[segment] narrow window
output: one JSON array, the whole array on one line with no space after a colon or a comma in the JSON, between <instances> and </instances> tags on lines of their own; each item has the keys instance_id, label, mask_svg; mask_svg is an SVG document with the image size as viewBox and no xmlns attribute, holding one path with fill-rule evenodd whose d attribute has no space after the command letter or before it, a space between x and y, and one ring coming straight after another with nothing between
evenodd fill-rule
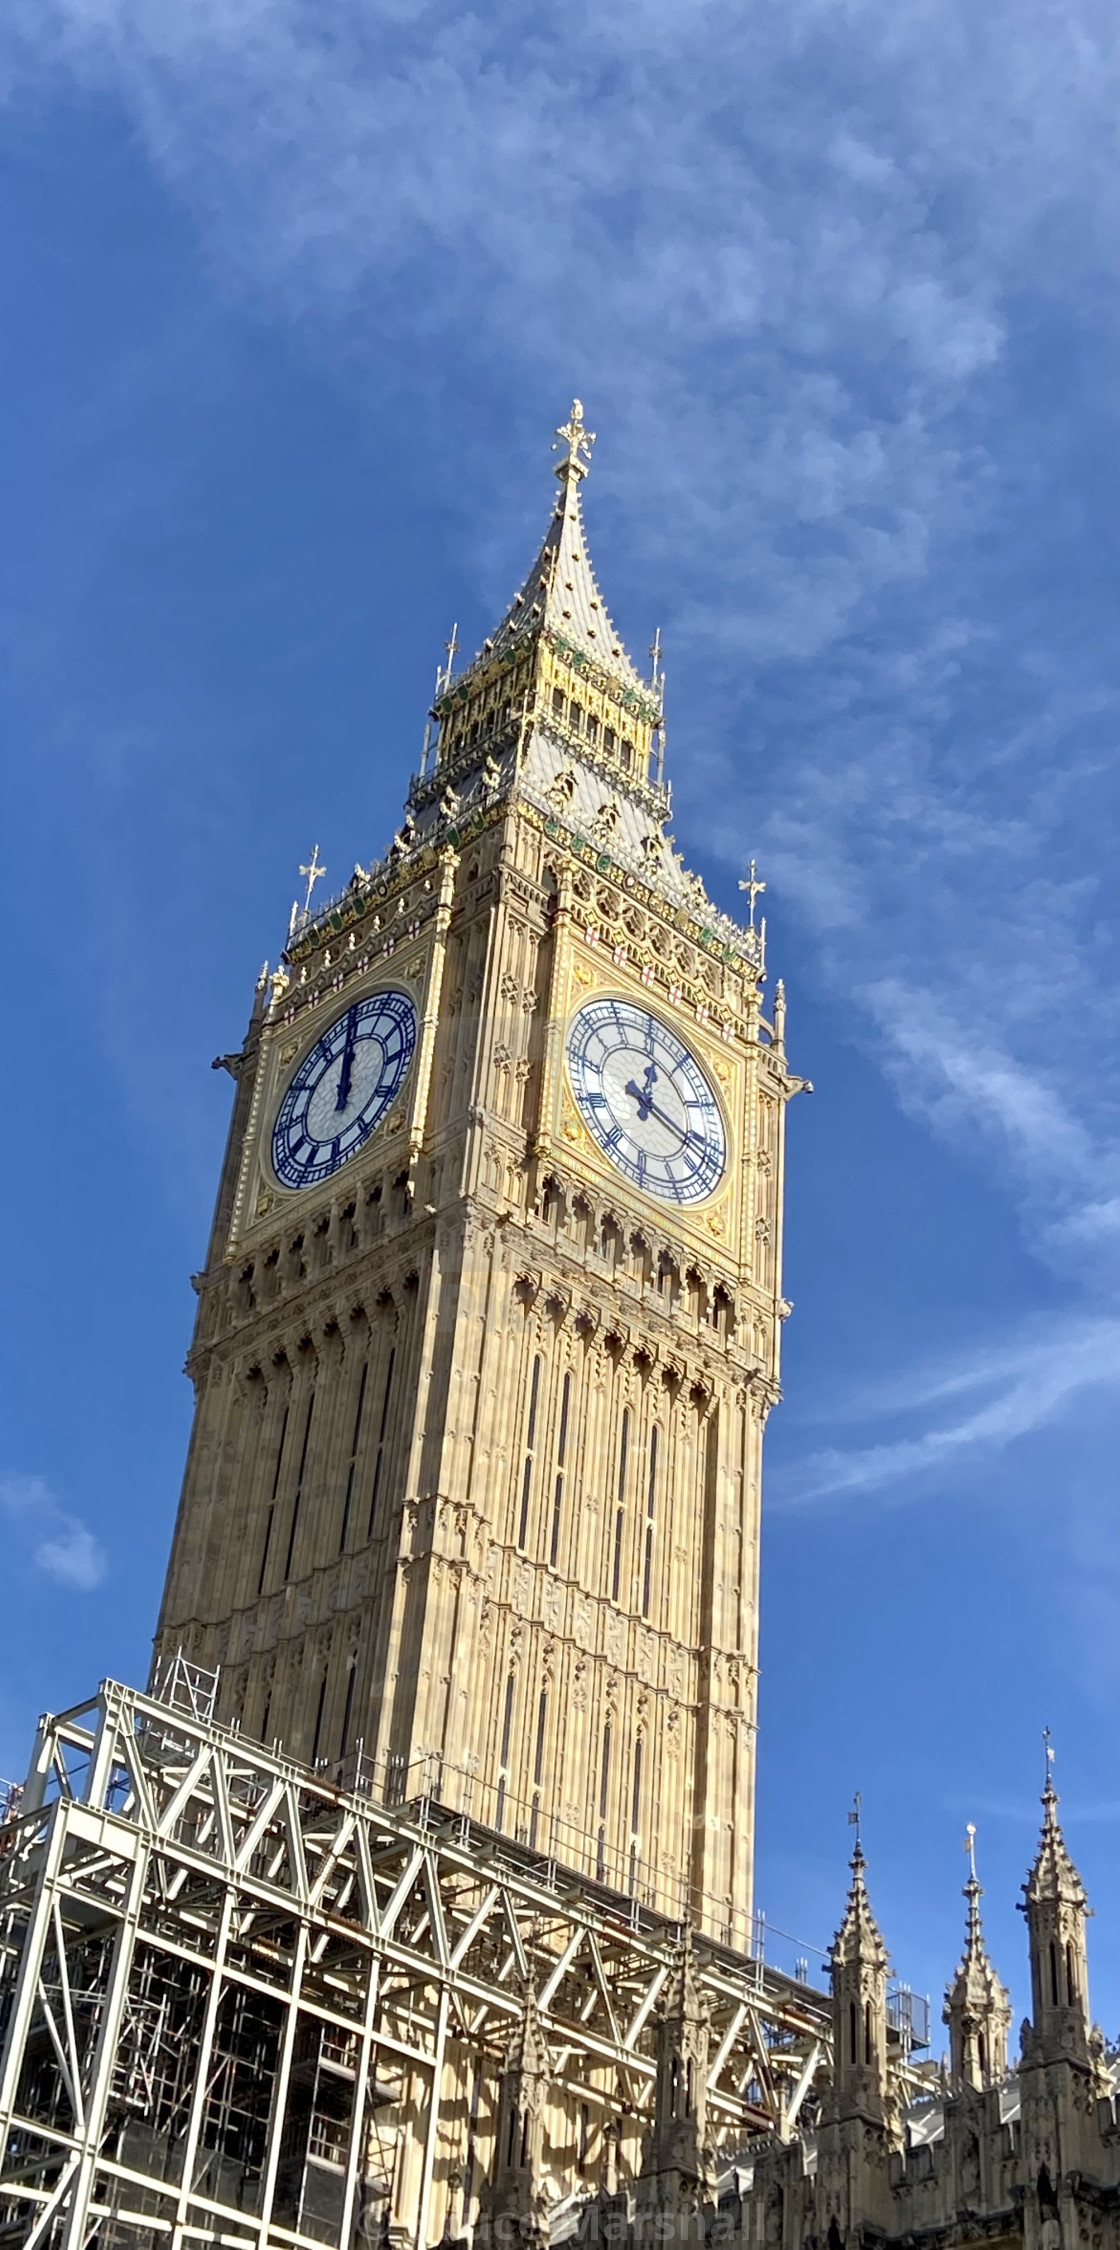
<instances>
[{"instance_id":1,"label":"narrow window","mask_svg":"<svg viewBox=\"0 0 1120 2250\"><path fill-rule=\"evenodd\" d=\"M982 2078L987 2078L986 2044L983 2032L979 2032L977 2040L977 2052L979 2068Z\"/></svg>"},{"instance_id":2,"label":"narrow window","mask_svg":"<svg viewBox=\"0 0 1120 2250\"><path fill-rule=\"evenodd\" d=\"M537 1848L540 1808L540 1793L535 1792L532 1799L530 1819L529 1838L529 1845L532 1850Z\"/></svg>"},{"instance_id":3,"label":"narrow window","mask_svg":"<svg viewBox=\"0 0 1120 2250\"><path fill-rule=\"evenodd\" d=\"M350 1453L339 1544L339 1554L345 1551L350 1517L352 1496L355 1477L368 1374L368 1360L362 1368Z\"/></svg>"},{"instance_id":4,"label":"narrow window","mask_svg":"<svg viewBox=\"0 0 1120 2250\"><path fill-rule=\"evenodd\" d=\"M642 1739L639 1735L634 1747L631 1823L631 1832L636 1836L640 1831L641 1793L643 1749Z\"/></svg>"},{"instance_id":5,"label":"narrow window","mask_svg":"<svg viewBox=\"0 0 1120 2250\"><path fill-rule=\"evenodd\" d=\"M689 2056L686 2066L685 2116L691 2116L693 2109L694 2079L694 2066L693 2059Z\"/></svg>"},{"instance_id":6,"label":"narrow window","mask_svg":"<svg viewBox=\"0 0 1120 2250\"><path fill-rule=\"evenodd\" d=\"M566 1456L571 1390L571 1374L566 1372L563 1385L557 1455L558 1467L555 1480L549 1557L550 1565L555 1566L558 1558L560 1536L564 1478L563 1473Z\"/></svg>"},{"instance_id":7,"label":"narrow window","mask_svg":"<svg viewBox=\"0 0 1120 2250\"><path fill-rule=\"evenodd\" d=\"M623 1411L620 1440L618 1490L618 1503L616 1512L612 1571L611 1594L613 1599L618 1599L620 1588L624 1528L624 1506L626 1489L630 1428L630 1410Z\"/></svg>"},{"instance_id":8,"label":"narrow window","mask_svg":"<svg viewBox=\"0 0 1120 2250\"><path fill-rule=\"evenodd\" d=\"M309 1399L295 1493L293 1503L289 1539L284 1571L285 1583L290 1578L303 1490L304 1480L315 1399L315 1394L313 1390Z\"/></svg>"},{"instance_id":9,"label":"narrow window","mask_svg":"<svg viewBox=\"0 0 1120 2250\"><path fill-rule=\"evenodd\" d=\"M658 1427L654 1424L650 1434L648 1483L647 1488L647 1520L644 1543L641 1610L644 1618L649 1616L651 1597L653 1551L653 1533L655 1516L659 1437Z\"/></svg>"},{"instance_id":10,"label":"narrow window","mask_svg":"<svg viewBox=\"0 0 1120 2250\"><path fill-rule=\"evenodd\" d=\"M628 1864L628 1892L632 1897L635 1893L637 1884L637 1867L638 1857L636 1844L631 1843Z\"/></svg>"},{"instance_id":11,"label":"narrow window","mask_svg":"<svg viewBox=\"0 0 1120 2250\"><path fill-rule=\"evenodd\" d=\"M317 1764L328 1683L328 1667L324 1666L320 1682L310 1762L313 1766Z\"/></svg>"},{"instance_id":12,"label":"narrow window","mask_svg":"<svg viewBox=\"0 0 1120 2250\"><path fill-rule=\"evenodd\" d=\"M858 2061L857 2028L857 2019L855 2002L850 2002L849 2009L850 2059L853 2064Z\"/></svg>"},{"instance_id":13,"label":"narrow window","mask_svg":"<svg viewBox=\"0 0 1120 2250\"><path fill-rule=\"evenodd\" d=\"M367 1539L372 1537L382 1475L386 1434L394 1372L396 1352L395 1347L389 1352L379 1430L367 1531Z\"/></svg>"},{"instance_id":14,"label":"narrow window","mask_svg":"<svg viewBox=\"0 0 1120 2250\"><path fill-rule=\"evenodd\" d=\"M564 712L565 704L565 698L562 688L554 687L552 693L552 710L555 715L562 717Z\"/></svg>"},{"instance_id":15,"label":"narrow window","mask_svg":"<svg viewBox=\"0 0 1120 2250\"><path fill-rule=\"evenodd\" d=\"M619 748L620 761L624 768L630 768L632 761L633 747L630 741L624 738L621 742Z\"/></svg>"},{"instance_id":16,"label":"narrow window","mask_svg":"<svg viewBox=\"0 0 1120 2250\"><path fill-rule=\"evenodd\" d=\"M582 2176L586 2170L589 2151L590 2133L590 2116L589 2107L585 2102L580 2109L579 2143L577 2161L577 2170Z\"/></svg>"},{"instance_id":17,"label":"narrow window","mask_svg":"<svg viewBox=\"0 0 1120 2250\"><path fill-rule=\"evenodd\" d=\"M1057 1950L1052 1942L1049 1947L1049 1956L1051 1991L1051 1998L1054 2005L1059 2004L1059 1988Z\"/></svg>"},{"instance_id":18,"label":"narrow window","mask_svg":"<svg viewBox=\"0 0 1120 2250\"><path fill-rule=\"evenodd\" d=\"M257 1590L258 1596L263 1592L264 1582L269 1553L287 1429L289 1410L286 1406L282 1420L273 1483L267 1516Z\"/></svg>"},{"instance_id":19,"label":"narrow window","mask_svg":"<svg viewBox=\"0 0 1120 2250\"><path fill-rule=\"evenodd\" d=\"M615 752L617 739L615 730L609 726L605 726L603 732L603 746L605 751L611 753Z\"/></svg>"},{"instance_id":20,"label":"narrow window","mask_svg":"<svg viewBox=\"0 0 1120 2250\"><path fill-rule=\"evenodd\" d=\"M1072 1943L1067 1942L1066 1949L1067 1993L1068 2002L1072 2005L1076 2002L1078 1996L1077 1987L1074 1949Z\"/></svg>"},{"instance_id":21,"label":"narrow window","mask_svg":"<svg viewBox=\"0 0 1120 2250\"><path fill-rule=\"evenodd\" d=\"M519 1548L524 1549L527 1535L532 1475L535 1457L535 1446L541 1365L541 1360L539 1354L534 1358L531 1378L530 1395L517 1544Z\"/></svg>"},{"instance_id":22,"label":"narrow window","mask_svg":"<svg viewBox=\"0 0 1120 2250\"><path fill-rule=\"evenodd\" d=\"M512 1719L515 1688L515 1674L511 1671L507 1677L505 1692L503 1723L499 1764L502 1769L508 1768L511 1735Z\"/></svg>"},{"instance_id":23,"label":"narrow window","mask_svg":"<svg viewBox=\"0 0 1120 2250\"><path fill-rule=\"evenodd\" d=\"M865 2007L864 2023L865 2041L865 2062L869 2064L874 2060L874 2052L872 2028L872 2014L870 2002L866 2002Z\"/></svg>"},{"instance_id":24,"label":"narrow window","mask_svg":"<svg viewBox=\"0 0 1120 2250\"><path fill-rule=\"evenodd\" d=\"M533 1778L535 1784L539 1785L542 1779L548 1703L547 1692L542 1692L539 1697Z\"/></svg>"},{"instance_id":25,"label":"narrow window","mask_svg":"<svg viewBox=\"0 0 1120 2250\"><path fill-rule=\"evenodd\" d=\"M578 701L573 700L570 704L568 716L570 725L577 731L582 731L583 708Z\"/></svg>"},{"instance_id":26,"label":"narrow window","mask_svg":"<svg viewBox=\"0 0 1120 2250\"><path fill-rule=\"evenodd\" d=\"M598 741L599 726L598 720L593 714L589 713L586 718L585 731L586 737L589 743L594 744Z\"/></svg>"},{"instance_id":27,"label":"narrow window","mask_svg":"<svg viewBox=\"0 0 1120 2250\"><path fill-rule=\"evenodd\" d=\"M495 1824L496 1829L501 1832L503 1827L506 1790L506 1782L503 1776L499 1781L496 1801Z\"/></svg>"},{"instance_id":28,"label":"narrow window","mask_svg":"<svg viewBox=\"0 0 1120 2250\"><path fill-rule=\"evenodd\" d=\"M606 1882L606 1861L605 1828L601 1825L598 1830L597 1839L596 1864L596 1879L601 1882Z\"/></svg>"},{"instance_id":29,"label":"narrow window","mask_svg":"<svg viewBox=\"0 0 1120 2250\"><path fill-rule=\"evenodd\" d=\"M600 1819L606 1819L611 1751L611 1729L608 1724L603 1729L601 1763L599 1805Z\"/></svg>"},{"instance_id":30,"label":"narrow window","mask_svg":"<svg viewBox=\"0 0 1120 2250\"><path fill-rule=\"evenodd\" d=\"M356 1672L356 1660L351 1660L348 1669L346 1694L340 1738L339 1755L340 1760L346 1756L351 1722Z\"/></svg>"}]
</instances>

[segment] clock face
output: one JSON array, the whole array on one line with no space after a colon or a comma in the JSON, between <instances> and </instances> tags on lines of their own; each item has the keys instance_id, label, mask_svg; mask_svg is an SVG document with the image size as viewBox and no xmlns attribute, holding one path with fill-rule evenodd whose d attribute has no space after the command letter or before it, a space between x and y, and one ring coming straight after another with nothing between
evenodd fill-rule
<instances>
[{"instance_id":1,"label":"clock face","mask_svg":"<svg viewBox=\"0 0 1120 2250\"><path fill-rule=\"evenodd\" d=\"M726 1138L722 1117L712 1089L699 1065L677 1036L648 1011L623 999L594 1000L579 1011L569 1031L567 1049L570 1078L582 1119L600 1146L624 1175L647 1194L681 1204L692 1204L713 1194L726 1166Z\"/></svg>"},{"instance_id":2,"label":"clock face","mask_svg":"<svg viewBox=\"0 0 1120 2250\"><path fill-rule=\"evenodd\" d=\"M416 1044L417 1018L413 1001L402 991L383 991L356 1002L327 1029L301 1063L282 1098L273 1133L272 1158L277 1180L290 1189L321 1183L354 1155L380 1123L407 1075Z\"/></svg>"}]
</instances>

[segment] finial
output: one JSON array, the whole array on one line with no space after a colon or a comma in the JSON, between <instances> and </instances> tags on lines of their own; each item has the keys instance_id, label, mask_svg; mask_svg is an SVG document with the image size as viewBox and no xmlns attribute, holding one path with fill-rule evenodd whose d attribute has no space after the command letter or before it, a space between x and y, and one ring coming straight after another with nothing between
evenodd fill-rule
<instances>
[{"instance_id":1,"label":"finial","mask_svg":"<svg viewBox=\"0 0 1120 2250\"><path fill-rule=\"evenodd\" d=\"M1051 1731L1048 1725L1042 1729L1042 1737L1044 1745L1045 1764L1044 1777L1044 1794L1054 1794L1053 1773L1055 1754L1051 1739Z\"/></svg>"},{"instance_id":2,"label":"finial","mask_svg":"<svg viewBox=\"0 0 1120 2250\"><path fill-rule=\"evenodd\" d=\"M652 661L652 667L651 686L656 690L661 682L661 642L660 627L655 630L654 640L649 649L649 654Z\"/></svg>"},{"instance_id":3,"label":"finial","mask_svg":"<svg viewBox=\"0 0 1120 2250\"><path fill-rule=\"evenodd\" d=\"M974 1884L977 1882L977 1874L975 1856L975 1843L976 1829L975 1824L970 1822L966 1826L964 1849L969 1858L970 1866L970 1882Z\"/></svg>"},{"instance_id":4,"label":"finial","mask_svg":"<svg viewBox=\"0 0 1120 2250\"><path fill-rule=\"evenodd\" d=\"M299 873L307 878L307 886L303 912L305 918L309 914L313 890L316 883L324 877L327 871L326 866L318 861L318 844L314 844L309 864L300 864Z\"/></svg>"},{"instance_id":5,"label":"finial","mask_svg":"<svg viewBox=\"0 0 1120 2250\"><path fill-rule=\"evenodd\" d=\"M862 1793L857 1789L854 1796L852 1807L847 1815L849 1825L854 1827L856 1831L854 1852L852 1865L862 1864L863 1859L861 1837Z\"/></svg>"},{"instance_id":6,"label":"finial","mask_svg":"<svg viewBox=\"0 0 1120 2250\"><path fill-rule=\"evenodd\" d=\"M555 472L562 482L579 482L587 474L591 449L595 441L595 434L584 428L582 403L578 398L573 400L569 422L557 429L556 438L567 446L567 451Z\"/></svg>"},{"instance_id":7,"label":"finial","mask_svg":"<svg viewBox=\"0 0 1120 2250\"><path fill-rule=\"evenodd\" d=\"M749 904L749 926L752 931L755 926L755 903L758 896L766 890L766 884L758 879L756 863L752 856L749 867L748 878L739 882L739 888L748 894Z\"/></svg>"}]
</instances>

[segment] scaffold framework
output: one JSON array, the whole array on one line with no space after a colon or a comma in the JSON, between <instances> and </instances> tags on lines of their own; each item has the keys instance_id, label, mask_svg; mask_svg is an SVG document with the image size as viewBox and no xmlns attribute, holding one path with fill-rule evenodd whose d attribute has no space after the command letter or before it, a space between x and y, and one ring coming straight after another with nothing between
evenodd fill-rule
<instances>
[{"instance_id":1,"label":"scaffold framework","mask_svg":"<svg viewBox=\"0 0 1120 2250\"><path fill-rule=\"evenodd\" d=\"M619 2182L637 2169L653 2091L656 2005L680 1948L682 1927L422 1794L394 1804L335 1782L212 1721L196 1682L171 1677L156 1698L107 1681L90 1702L41 1722L30 1776L0 1832L0 2245L42 2250L209 2244L244 2250L388 2240L417 2247L469 2230L489 2163L497 2090L511 2037L533 1995L550 2061L550 2141L559 2193L591 2192L607 2161ZM710 2019L709 2127L726 2160L761 2131L788 2136L829 2050L828 2000L806 1984L700 1936L693 1947Z\"/></svg>"}]
</instances>

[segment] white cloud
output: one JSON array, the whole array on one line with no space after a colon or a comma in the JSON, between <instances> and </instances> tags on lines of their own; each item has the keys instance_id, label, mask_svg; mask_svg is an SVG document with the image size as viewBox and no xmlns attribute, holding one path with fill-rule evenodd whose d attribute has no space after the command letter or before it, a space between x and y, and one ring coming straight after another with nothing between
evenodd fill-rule
<instances>
[{"instance_id":1,"label":"white cloud","mask_svg":"<svg viewBox=\"0 0 1120 2250\"><path fill-rule=\"evenodd\" d=\"M269 307L385 417L401 370L429 406L433 441L462 485L462 541L495 612L528 559L519 438L546 392L559 409L578 388L603 436L592 504L627 529L634 606L655 603L667 630L681 842L764 857L772 895L818 932L826 977L911 1112L986 1158L1002 1189L1019 1198L1032 1248L1072 1265L1108 1224L1103 1172L1112 1126L1098 1079L1112 977L1094 920L1101 712L1093 659L1014 590L1023 539L1042 543L1067 491L1062 431L1079 413L1067 328L1087 337L1112 282L1100 179L1111 160L1111 23L1093 0L894 6L890 0L793 0L781 10L720 0L645 0L566 11L562 31L503 0L481 13L442 0L17 0L7 30L12 97L61 74L122 103L160 178L191 210L223 286ZM735 814L746 740L760 785ZM1051 323L1050 357L1031 385L1022 369ZM715 792L733 807L718 839L708 817Z\"/></svg>"},{"instance_id":2,"label":"white cloud","mask_svg":"<svg viewBox=\"0 0 1120 2250\"><path fill-rule=\"evenodd\" d=\"M817 1506L851 1496L877 1493L897 1503L921 1498L924 1476L966 1456L997 1452L1058 1419L1085 1391L1100 1386L1116 1387L1117 1331L1107 1320L1066 1320L953 1363L918 1368L863 1402L864 1411L883 1422L908 1417L922 1423L917 1433L848 1449L832 1447L809 1454L770 1483L769 1504L782 1511ZM960 1401L964 1410L945 1418L930 1419L928 1410ZM858 1399L846 1411L859 1415Z\"/></svg>"},{"instance_id":3,"label":"white cloud","mask_svg":"<svg viewBox=\"0 0 1120 2250\"><path fill-rule=\"evenodd\" d=\"M104 1552L94 1535L80 1520L58 1505L45 1479L38 1475L0 1474L0 1512L6 1518L18 1544L33 1566L62 1585L87 1592L103 1582L107 1567Z\"/></svg>"}]
</instances>

